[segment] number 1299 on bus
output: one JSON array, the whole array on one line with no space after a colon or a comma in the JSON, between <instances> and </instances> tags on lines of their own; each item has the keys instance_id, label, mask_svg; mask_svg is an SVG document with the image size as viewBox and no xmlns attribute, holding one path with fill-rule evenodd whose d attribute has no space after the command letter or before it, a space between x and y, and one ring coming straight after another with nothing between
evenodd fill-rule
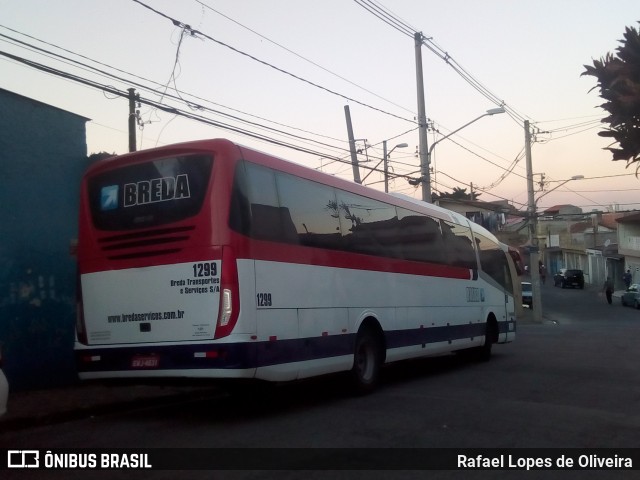
<instances>
[{"instance_id":1,"label":"number 1299 on bus","mask_svg":"<svg viewBox=\"0 0 640 480\"><path fill-rule=\"evenodd\" d=\"M214 277L218 275L217 270L217 264L214 262L208 262L206 263L199 263L193 264L193 276L197 278L200 277L209 277L213 276Z\"/></svg>"}]
</instances>

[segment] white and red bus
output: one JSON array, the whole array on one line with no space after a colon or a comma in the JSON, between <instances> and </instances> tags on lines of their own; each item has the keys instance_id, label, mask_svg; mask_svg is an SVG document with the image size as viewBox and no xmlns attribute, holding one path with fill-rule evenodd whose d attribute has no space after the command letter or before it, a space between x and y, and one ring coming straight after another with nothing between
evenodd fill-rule
<instances>
[{"instance_id":1,"label":"white and red bus","mask_svg":"<svg viewBox=\"0 0 640 480\"><path fill-rule=\"evenodd\" d=\"M229 378L285 381L342 371L351 371L357 387L368 391L376 384L381 366L393 361L465 350L488 358L493 344L508 342L515 338L517 279L512 257L491 233L456 213L422 202L383 193L220 139L178 144L119 156L96 163L86 173L82 182L77 255L79 280L76 356L80 379L171 377Z\"/></svg>"}]
</instances>

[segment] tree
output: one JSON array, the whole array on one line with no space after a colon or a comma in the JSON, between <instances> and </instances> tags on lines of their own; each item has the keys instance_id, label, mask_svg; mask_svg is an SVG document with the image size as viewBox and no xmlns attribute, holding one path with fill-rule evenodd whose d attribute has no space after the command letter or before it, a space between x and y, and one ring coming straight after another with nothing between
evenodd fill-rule
<instances>
[{"instance_id":1,"label":"tree","mask_svg":"<svg viewBox=\"0 0 640 480\"><path fill-rule=\"evenodd\" d=\"M603 119L601 123L608 123L609 127L598 133L599 136L613 138L614 142L606 149L612 153L612 161L626 160L628 165L640 161L640 31L631 27L627 27L624 34L624 39L618 41L622 44L616 49L617 55L609 53L599 60L593 60L593 66L584 65L585 70L580 76L589 75L597 77L598 85L594 89L600 87L600 97L607 101L600 106L610 114Z\"/></svg>"},{"instance_id":2,"label":"tree","mask_svg":"<svg viewBox=\"0 0 640 480\"><path fill-rule=\"evenodd\" d=\"M93 163L104 159L112 157L117 155L114 153L110 153L103 151L98 153L93 153L88 156L88 159L89 163Z\"/></svg>"},{"instance_id":3,"label":"tree","mask_svg":"<svg viewBox=\"0 0 640 480\"><path fill-rule=\"evenodd\" d=\"M433 194L434 200L439 199L467 200L476 200L482 194L472 193L467 193L466 188L454 187L453 192L443 192L439 194Z\"/></svg>"}]
</instances>

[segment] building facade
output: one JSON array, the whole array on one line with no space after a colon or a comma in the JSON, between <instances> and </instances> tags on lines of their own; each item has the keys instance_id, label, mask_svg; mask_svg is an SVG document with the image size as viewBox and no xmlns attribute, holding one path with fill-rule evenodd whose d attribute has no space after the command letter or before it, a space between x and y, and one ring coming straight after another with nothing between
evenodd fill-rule
<instances>
[{"instance_id":1,"label":"building facade","mask_svg":"<svg viewBox=\"0 0 640 480\"><path fill-rule=\"evenodd\" d=\"M0 342L3 351L4 369L13 389L38 387L74 381L73 351L75 308L75 262L69 251L72 239L76 238L80 178L87 165L86 118L0 88L0 168L3 184L0 194Z\"/></svg>"},{"instance_id":2,"label":"building facade","mask_svg":"<svg viewBox=\"0 0 640 480\"><path fill-rule=\"evenodd\" d=\"M632 283L640 283L640 212L617 219L618 227L618 253L624 256L624 270L631 269L632 277Z\"/></svg>"}]
</instances>

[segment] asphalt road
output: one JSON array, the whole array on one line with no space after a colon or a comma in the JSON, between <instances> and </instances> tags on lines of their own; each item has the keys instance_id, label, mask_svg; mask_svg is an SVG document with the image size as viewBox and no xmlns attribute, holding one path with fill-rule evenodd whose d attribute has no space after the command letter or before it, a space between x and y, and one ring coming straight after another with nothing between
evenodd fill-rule
<instances>
[{"instance_id":1,"label":"asphalt road","mask_svg":"<svg viewBox=\"0 0 640 480\"><path fill-rule=\"evenodd\" d=\"M332 377L284 386L243 399L225 395L182 401L169 405L142 407L101 416L0 434L0 444L18 448L161 448L182 447L211 449L213 456L223 448L519 448L640 448L640 415L637 410L640 398L640 311L620 306L619 299L611 306L596 292L589 290L563 290L548 283L543 288L544 324L519 324L517 340L512 344L496 346L490 363L472 363L455 356L402 363L385 368L382 387L372 395L360 397L349 396L343 377ZM189 472L189 478L458 478L521 478L526 472L485 471L481 472L367 472L358 470L336 472L264 471ZM29 477L11 472L14 478L85 478L146 478L150 475L127 476L121 471L99 472L31 472ZM550 471L529 473L531 478L640 478L639 472L610 472ZM180 478L170 472L153 472L154 478Z\"/></svg>"}]
</instances>

